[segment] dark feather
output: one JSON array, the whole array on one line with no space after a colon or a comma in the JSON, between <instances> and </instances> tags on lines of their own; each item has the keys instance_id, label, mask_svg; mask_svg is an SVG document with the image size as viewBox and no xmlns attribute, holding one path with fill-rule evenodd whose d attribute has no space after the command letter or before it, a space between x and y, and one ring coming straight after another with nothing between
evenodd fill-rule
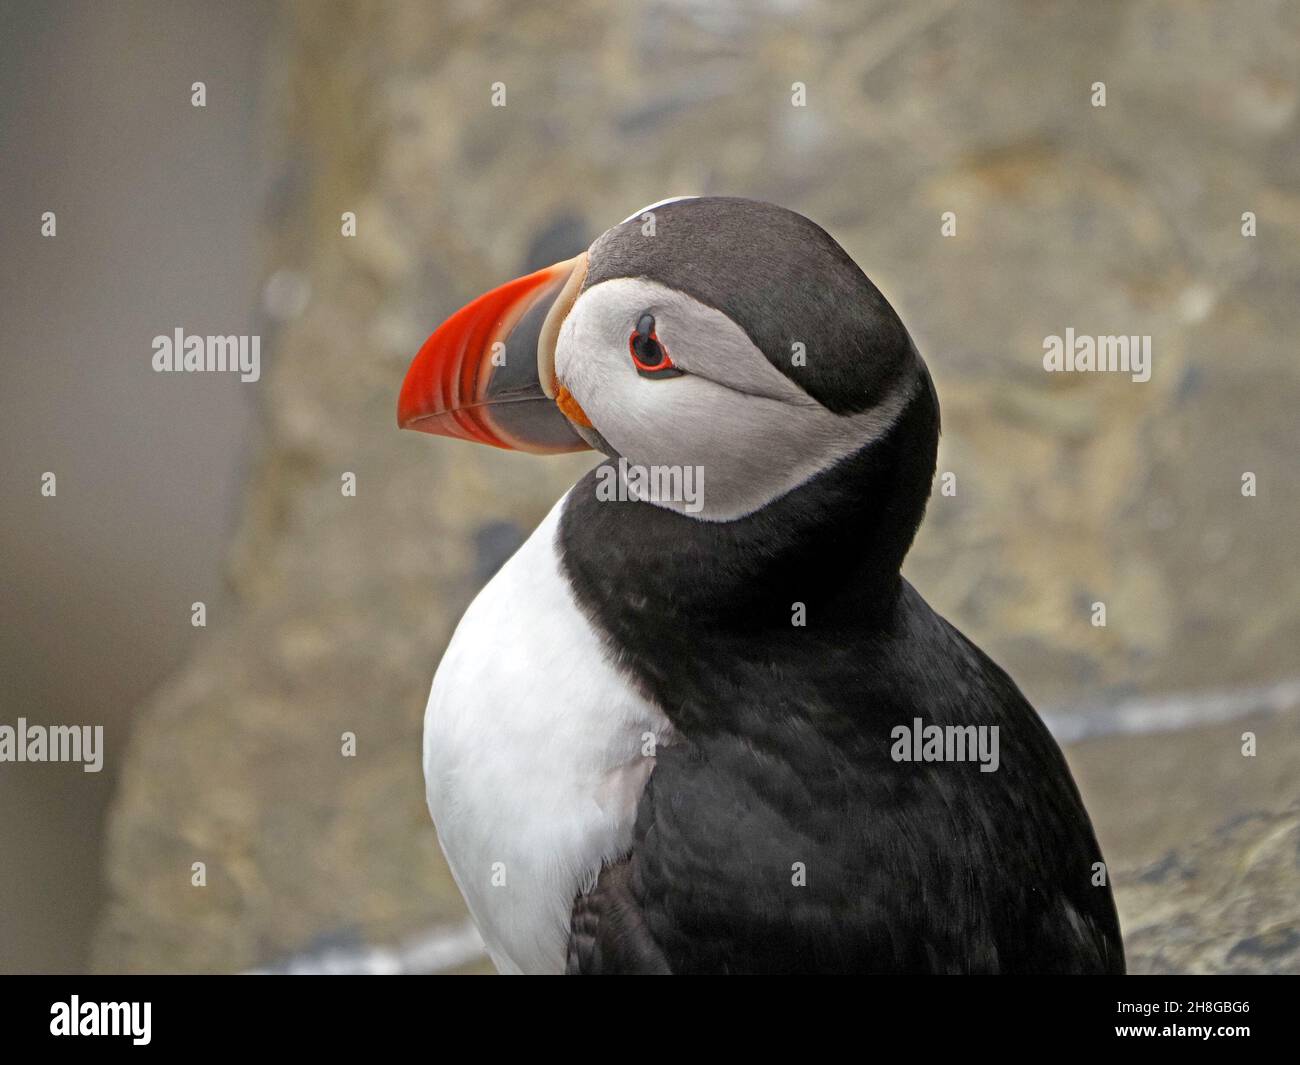
<instances>
[{"instance_id":1,"label":"dark feather","mask_svg":"<svg viewBox=\"0 0 1300 1065\"><path fill-rule=\"evenodd\" d=\"M709 524L645 503L596 501L592 473L572 493L559 532L564 563L580 603L609 640L610 651L665 711L679 740L661 749L639 807L631 856L603 871L595 890L575 901L569 969L575 972L1123 972L1123 951L1110 887L1093 887L1093 864L1103 858L1061 751L1008 675L938 615L898 573L926 505L937 445L938 407L926 373L920 387L890 434L774 503L740 521ZM891 730L916 718L937 725L997 725L1002 765L989 774L974 763L905 763L891 759ZM807 627L791 626L792 603L806 604ZM797 863L807 872L804 886L795 885Z\"/></svg>"}]
</instances>

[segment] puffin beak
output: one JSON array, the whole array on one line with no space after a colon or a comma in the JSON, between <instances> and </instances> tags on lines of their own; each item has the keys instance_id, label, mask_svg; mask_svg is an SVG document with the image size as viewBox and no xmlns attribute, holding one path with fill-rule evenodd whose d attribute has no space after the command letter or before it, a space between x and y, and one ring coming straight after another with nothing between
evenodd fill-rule
<instances>
[{"instance_id":1,"label":"puffin beak","mask_svg":"<svg viewBox=\"0 0 1300 1065\"><path fill-rule=\"evenodd\" d=\"M555 379L554 354L560 326L576 299L586 274L587 257L585 253L509 282L475 299L444 322L424 343L407 371L398 402L399 427L545 455L589 449L572 425L591 425L578 404Z\"/></svg>"}]
</instances>

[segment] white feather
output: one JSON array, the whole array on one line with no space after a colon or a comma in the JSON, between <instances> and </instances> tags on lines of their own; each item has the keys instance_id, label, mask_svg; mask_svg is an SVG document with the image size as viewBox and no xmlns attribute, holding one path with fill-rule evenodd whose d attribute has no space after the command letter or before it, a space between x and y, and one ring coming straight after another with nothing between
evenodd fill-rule
<instances>
[{"instance_id":1,"label":"white feather","mask_svg":"<svg viewBox=\"0 0 1300 1065\"><path fill-rule=\"evenodd\" d=\"M628 851L637 803L655 760L643 754L646 733L655 738L649 749L670 739L670 724L613 663L604 642L580 610L560 566L556 538L563 498L528 540L478 595L459 624L434 679L425 717L424 764L428 804L447 860L497 967L503 972L548 973L563 972L573 900L593 885L603 863Z\"/></svg>"}]
</instances>

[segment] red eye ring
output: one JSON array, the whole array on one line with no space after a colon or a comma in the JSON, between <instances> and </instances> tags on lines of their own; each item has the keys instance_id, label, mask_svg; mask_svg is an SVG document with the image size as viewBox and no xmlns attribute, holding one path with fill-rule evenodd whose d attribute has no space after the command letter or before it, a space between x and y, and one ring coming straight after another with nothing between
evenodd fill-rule
<instances>
[{"instance_id":1,"label":"red eye ring","mask_svg":"<svg viewBox=\"0 0 1300 1065\"><path fill-rule=\"evenodd\" d=\"M637 330L633 330L629 338L629 352L636 368L643 373L655 373L673 369L674 365L666 350L658 338L656 332L652 330L646 339L654 343L663 357L658 362L652 365L646 363L638 355L636 349L637 341L642 338L642 334Z\"/></svg>"},{"instance_id":2,"label":"red eye ring","mask_svg":"<svg viewBox=\"0 0 1300 1065\"><path fill-rule=\"evenodd\" d=\"M638 375L645 379L655 380L682 376L684 371L678 369L657 336L654 316L648 309L639 316L629 338L629 352Z\"/></svg>"}]
</instances>

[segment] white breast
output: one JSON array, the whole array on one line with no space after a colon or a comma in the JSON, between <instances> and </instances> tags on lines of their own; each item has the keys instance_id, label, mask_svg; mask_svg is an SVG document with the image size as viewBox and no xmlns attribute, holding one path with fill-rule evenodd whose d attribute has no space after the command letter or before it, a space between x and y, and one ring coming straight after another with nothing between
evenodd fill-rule
<instances>
[{"instance_id":1,"label":"white breast","mask_svg":"<svg viewBox=\"0 0 1300 1065\"><path fill-rule=\"evenodd\" d=\"M428 802L446 858L497 967L504 972L552 973L563 971L573 899L593 883L603 863L628 851L637 802L653 765L654 745L669 742L670 724L612 663L608 649L577 605L560 566L556 538L563 498L528 540L474 600L456 630L435 676L425 716L424 767Z\"/></svg>"}]
</instances>

